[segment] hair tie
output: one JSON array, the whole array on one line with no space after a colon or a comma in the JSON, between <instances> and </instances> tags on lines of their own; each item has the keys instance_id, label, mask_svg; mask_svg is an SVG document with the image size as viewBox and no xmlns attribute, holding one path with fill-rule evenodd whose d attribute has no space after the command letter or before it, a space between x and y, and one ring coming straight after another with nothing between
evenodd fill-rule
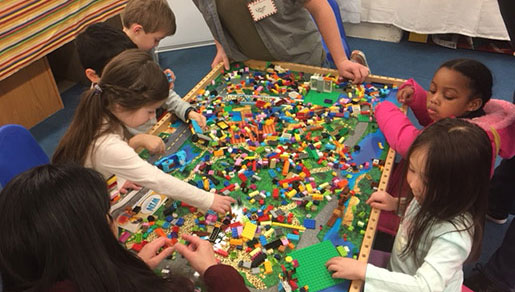
<instances>
[{"instance_id":1,"label":"hair tie","mask_svg":"<svg viewBox=\"0 0 515 292\"><path fill-rule=\"evenodd\" d=\"M101 94L103 92L101 88L98 84L96 84L92 87L94 87L95 93L96 94Z\"/></svg>"}]
</instances>

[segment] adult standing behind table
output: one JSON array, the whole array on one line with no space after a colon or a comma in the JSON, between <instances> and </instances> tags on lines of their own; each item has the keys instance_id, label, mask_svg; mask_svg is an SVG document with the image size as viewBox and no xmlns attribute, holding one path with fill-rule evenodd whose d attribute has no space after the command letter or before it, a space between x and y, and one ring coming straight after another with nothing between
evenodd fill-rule
<instances>
[{"instance_id":1,"label":"adult standing behind table","mask_svg":"<svg viewBox=\"0 0 515 292\"><path fill-rule=\"evenodd\" d=\"M335 16L328 2L324 0L208 0L193 0L203 16L214 37L217 53L212 63L212 67L221 62L229 69L229 61L244 61L248 59L271 61L283 61L316 66L327 66L326 54L323 48L320 36L321 34L325 41L340 75L357 83L363 82L365 78L369 73L369 69L365 66L347 59L341 40ZM364 55L359 51L353 51L352 58L365 65Z\"/></svg>"}]
</instances>

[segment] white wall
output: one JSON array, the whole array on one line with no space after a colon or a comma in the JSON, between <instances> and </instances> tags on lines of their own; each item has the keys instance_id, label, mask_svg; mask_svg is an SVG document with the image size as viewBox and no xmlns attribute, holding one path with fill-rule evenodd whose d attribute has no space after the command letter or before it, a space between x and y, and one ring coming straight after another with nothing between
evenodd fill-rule
<instances>
[{"instance_id":1,"label":"white wall","mask_svg":"<svg viewBox=\"0 0 515 292\"><path fill-rule=\"evenodd\" d=\"M200 12L191 0L167 0L174 13L176 18L177 28L175 35L166 38L162 40L156 50L158 52L201 46L210 45L214 43L212 35Z\"/></svg>"}]
</instances>

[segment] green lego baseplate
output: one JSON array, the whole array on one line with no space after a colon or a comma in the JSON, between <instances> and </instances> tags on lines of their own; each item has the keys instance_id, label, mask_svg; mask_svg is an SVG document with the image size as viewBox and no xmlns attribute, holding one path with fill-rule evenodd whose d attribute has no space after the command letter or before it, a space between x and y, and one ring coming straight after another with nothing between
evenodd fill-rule
<instances>
[{"instance_id":1,"label":"green lego baseplate","mask_svg":"<svg viewBox=\"0 0 515 292\"><path fill-rule=\"evenodd\" d=\"M313 292L319 291L338 284L345 280L332 278L331 274L326 268L325 264L329 259L340 256L338 252L332 243L328 240L316 244L312 245L303 249L294 251L289 254L293 259L298 261L298 266L296 269L296 275L298 278L298 286L301 287L308 286L308 291Z\"/></svg>"}]
</instances>

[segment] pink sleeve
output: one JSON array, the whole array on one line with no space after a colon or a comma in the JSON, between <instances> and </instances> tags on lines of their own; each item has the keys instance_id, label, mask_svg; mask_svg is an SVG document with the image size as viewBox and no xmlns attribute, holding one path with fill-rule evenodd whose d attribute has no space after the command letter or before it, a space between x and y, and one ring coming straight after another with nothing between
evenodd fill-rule
<instances>
[{"instance_id":1,"label":"pink sleeve","mask_svg":"<svg viewBox=\"0 0 515 292\"><path fill-rule=\"evenodd\" d=\"M420 130L415 127L404 113L394 104L388 101L385 101L377 105L375 112L375 117L380 129L385 136L387 141L392 148L404 158L406 157L408 150L412 143L420 132Z\"/></svg>"},{"instance_id":2,"label":"pink sleeve","mask_svg":"<svg viewBox=\"0 0 515 292\"><path fill-rule=\"evenodd\" d=\"M429 115L428 115L426 102L427 100L427 92L413 79L411 78L403 84L399 89L401 89L407 86L411 86L414 89L413 98L411 102L408 105L412 110L415 116L421 125L425 127L433 122Z\"/></svg>"}]
</instances>

